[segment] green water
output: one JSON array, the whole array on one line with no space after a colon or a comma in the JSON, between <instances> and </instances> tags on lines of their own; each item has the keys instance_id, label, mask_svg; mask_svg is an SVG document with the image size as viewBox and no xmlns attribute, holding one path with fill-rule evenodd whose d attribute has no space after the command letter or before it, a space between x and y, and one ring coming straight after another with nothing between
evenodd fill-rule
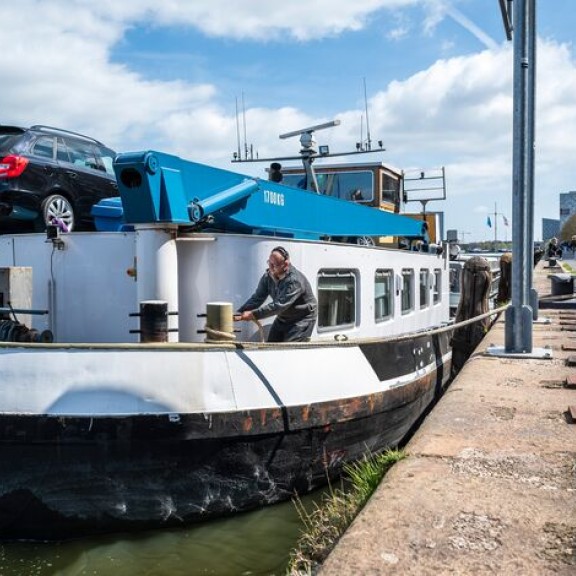
<instances>
[{"instance_id":1,"label":"green water","mask_svg":"<svg viewBox=\"0 0 576 576\"><path fill-rule=\"evenodd\" d=\"M0 576L185 576L206 575L231 576L284 575L289 553L295 544L302 528L301 520L292 501L223 520L202 524L186 529L91 539L62 543L0 543ZM306 499L306 507L310 506L319 495Z\"/></svg>"}]
</instances>

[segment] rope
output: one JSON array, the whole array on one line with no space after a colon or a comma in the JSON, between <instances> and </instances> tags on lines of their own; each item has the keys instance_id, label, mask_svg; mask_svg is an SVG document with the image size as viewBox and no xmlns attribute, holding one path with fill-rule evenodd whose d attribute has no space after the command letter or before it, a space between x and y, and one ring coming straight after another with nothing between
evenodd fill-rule
<instances>
[{"instance_id":1,"label":"rope","mask_svg":"<svg viewBox=\"0 0 576 576\"><path fill-rule=\"evenodd\" d=\"M450 332L474 323L489 317L498 315L512 305L509 303L470 319L453 324L448 324L434 329L411 332L406 334L384 338L379 337L361 338L353 340L320 341L312 342L271 343L238 342L237 345L246 348L254 347L257 348L273 348L281 346L289 346L309 348L320 347L345 346L356 346L360 343L365 344L380 342L390 343L410 340L417 336L443 334L441 333Z\"/></svg>"},{"instance_id":2,"label":"rope","mask_svg":"<svg viewBox=\"0 0 576 576\"><path fill-rule=\"evenodd\" d=\"M204 329L207 335L204 342L211 343L215 343L225 341L232 341L236 339L235 333L231 332L219 331L209 327L210 326L205 325Z\"/></svg>"},{"instance_id":3,"label":"rope","mask_svg":"<svg viewBox=\"0 0 576 576\"><path fill-rule=\"evenodd\" d=\"M260 321L257 319L253 317L252 320L256 325L258 329L261 341L263 344L265 341L263 327Z\"/></svg>"},{"instance_id":4,"label":"rope","mask_svg":"<svg viewBox=\"0 0 576 576\"><path fill-rule=\"evenodd\" d=\"M236 336L233 332L219 331L209 327L210 326L205 325L205 329L207 336L205 339L205 343L231 342L236 340ZM264 343L265 341L263 327L260 321L256 318L252 318L252 320L257 326L260 337L261 342Z\"/></svg>"},{"instance_id":5,"label":"rope","mask_svg":"<svg viewBox=\"0 0 576 576\"><path fill-rule=\"evenodd\" d=\"M560 295L550 295L544 296L539 298L540 301L557 300L561 301L564 300L570 300L576 298L576 293L572 293L574 294Z\"/></svg>"}]
</instances>

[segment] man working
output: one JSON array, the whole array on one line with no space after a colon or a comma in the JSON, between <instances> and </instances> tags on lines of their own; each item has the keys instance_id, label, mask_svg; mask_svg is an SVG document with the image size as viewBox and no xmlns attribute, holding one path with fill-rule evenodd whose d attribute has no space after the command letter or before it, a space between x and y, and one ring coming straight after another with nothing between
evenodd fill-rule
<instances>
[{"instance_id":1,"label":"man working","mask_svg":"<svg viewBox=\"0 0 576 576\"><path fill-rule=\"evenodd\" d=\"M305 341L309 339L316 321L317 313L317 302L307 278L291 264L288 253L283 247L279 246L271 251L268 261L268 269L259 282L255 292L238 310L239 314L235 319L242 320L260 319L276 315L268 336L268 342L288 342ZM262 305L269 296L272 302Z\"/></svg>"}]
</instances>

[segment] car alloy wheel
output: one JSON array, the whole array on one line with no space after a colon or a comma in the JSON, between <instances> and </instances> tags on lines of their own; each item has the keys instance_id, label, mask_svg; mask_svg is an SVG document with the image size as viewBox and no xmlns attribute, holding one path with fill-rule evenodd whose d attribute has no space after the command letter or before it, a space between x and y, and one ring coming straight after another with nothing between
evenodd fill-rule
<instances>
[{"instance_id":1,"label":"car alloy wheel","mask_svg":"<svg viewBox=\"0 0 576 576\"><path fill-rule=\"evenodd\" d=\"M69 232L73 230L75 226L75 219L74 208L68 199L61 195L57 194L54 194L47 197L42 204L42 211L45 225L56 225L60 227L62 231Z\"/></svg>"}]
</instances>

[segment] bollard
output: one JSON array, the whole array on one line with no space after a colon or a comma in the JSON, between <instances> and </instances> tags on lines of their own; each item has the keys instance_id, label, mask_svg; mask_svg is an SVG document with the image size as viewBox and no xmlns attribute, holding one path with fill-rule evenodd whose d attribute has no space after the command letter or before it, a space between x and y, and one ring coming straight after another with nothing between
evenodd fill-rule
<instances>
[{"instance_id":1,"label":"bollard","mask_svg":"<svg viewBox=\"0 0 576 576\"><path fill-rule=\"evenodd\" d=\"M206 330L207 336L205 340L208 342L223 341L229 341L235 339L233 324L233 308L232 303L226 302L213 302L207 304L206 313Z\"/></svg>"},{"instance_id":2,"label":"bollard","mask_svg":"<svg viewBox=\"0 0 576 576\"><path fill-rule=\"evenodd\" d=\"M456 315L455 322L461 322L485 313L489 311L489 299L492 277L489 264L486 259L476 256L466 261L461 274L461 296ZM490 326L490 318L484 319L454 330L452 341L453 352L452 357L452 375L457 374L464 365L470 355L485 335Z\"/></svg>"},{"instance_id":3,"label":"bollard","mask_svg":"<svg viewBox=\"0 0 576 576\"><path fill-rule=\"evenodd\" d=\"M140 304L140 342L144 343L153 342L168 342L168 304L164 301L142 301Z\"/></svg>"},{"instance_id":4,"label":"bollard","mask_svg":"<svg viewBox=\"0 0 576 576\"><path fill-rule=\"evenodd\" d=\"M565 295L569 295L574 293L574 279L571 274L564 273L566 274L554 274L550 276L551 282L551 294L554 296Z\"/></svg>"},{"instance_id":5,"label":"bollard","mask_svg":"<svg viewBox=\"0 0 576 576\"><path fill-rule=\"evenodd\" d=\"M511 280L512 258L512 253L504 253L500 259L500 277L498 287L498 293L495 301L496 305L502 305L511 300Z\"/></svg>"}]
</instances>

